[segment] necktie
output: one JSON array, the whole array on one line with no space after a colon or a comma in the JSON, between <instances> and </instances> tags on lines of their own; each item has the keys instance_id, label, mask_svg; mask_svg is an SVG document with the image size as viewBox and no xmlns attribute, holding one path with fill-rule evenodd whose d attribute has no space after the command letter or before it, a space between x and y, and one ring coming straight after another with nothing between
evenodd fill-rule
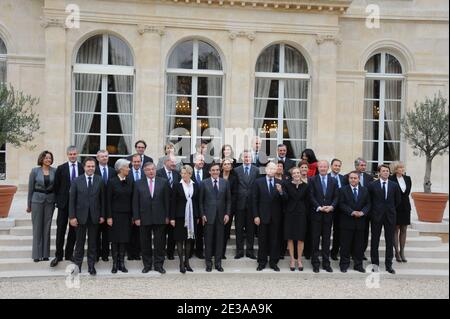
<instances>
[{"instance_id":1,"label":"necktie","mask_svg":"<svg viewBox=\"0 0 450 319\"><path fill-rule=\"evenodd\" d=\"M92 187L92 178L90 175L88 178L88 191L90 194Z\"/></svg>"},{"instance_id":2,"label":"necktie","mask_svg":"<svg viewBox=\"0 0 450 319\"><path fill-rule=\"evenodd\" d=\"M144 161L144 155L141 155L141 169L143 167Z\"/></svg>"},{"instance_id":3,"label":"necktie","mask_svg":"<svg viewBox=\"0 0 450 319\"><path fill-rule=\"evenodd\" d=\"M168 171L168 179L171 189L173 185L172 173L171 171Z\"/></svg>"},{"instance_id":4,"label":"necktie","mask_svg":"<svg viewBox=\"0 0 450 319\"><path fill-rule=\"evenodd\" d=\"M341 188L339 176L338 178L338 175L335 175L336 182L339 188Z\"/></svg>"},{"instance_id":5,"label":"necktie","mask_svg":"<svg viewBox=\"0 0 450 319\"><path fill-rule=\"evenodd\" d=\"M75 163L73 163L72 166L71 177L71 181L73 181L76 177Z\"/></svg>"},{"instance_id":6,"label":"necktie","mask_svg":"<svg viewBox=\"0 0 450 319\"><path fill-rule=\"evenodd\" d=\"M326 184L325 180L326 176L321 176L321 181L323 193L324 197L326 194Z\"/></svg>"},{"instance_id":7,"label":"necktie","mask_svg":"<svg viewBox=\"0 0 450 319\"><path fill-rule=\"evenodd\" d=\"M249 169L246 165L245 170L245 175L247 175L248 177L249 173Z\"/></svg>"},{"instance_id":8,"label":"necktie","mask_svg":"<svg viewBox=\"0 0 450 319\"><path fill-rule=\"evenodd\" d=\"M355 188L357 187L353 188L353 193L354 201L357 202L358 197L357 188Z\"/></svg>"},{"instance_id":9,"label":"necktie","mask_svg":"<svg viewBox=\"0 0 450 319\"><path fill-rule=\"evenodd\" d=\"M150 179L149 188L150 194L152 198L153 196L153 179Z\"/></svg>"},{"instance_id":10,"label":"necktie","mask_svg":"<svg viewBox=\"0 0 450 319\"><path fill-rule=\"evenodd\" d=\"M364 175L362 172L360 175L360 182L361 186L364 186Z\"/></svg>"},{"instance_id":11,"label":"necktie","mask_svg":"<svg viewBox=\"0 0 450 319\"><path fill-rule=\"evenodd\" d=\"M387 199L386 188L386 182L383 182L383 186L381 187L383 187L384 199L386 200Z\"/></svg>"},{"instance_id":12,"label":"necktie","mask_svg":"<svg viewBox=\"0 0 450 319\"><path fill-rule=\"evenodd\" d=\"M273 194L274 193L274 189L273 180L272 177L270 180L269 178L270 190L270 194Z\"/></svg>"},{"instance_id":13,"label":"necktie","mask_svg":"<svg viewBox=\"0 0 450 319\"><path fill-rule=\"evenodd\" d=\"M135 171L135 181L139 181L140 180L138 171L136 169Z\"/></svg>"},{"instance_id":14,"label":"necktie","mask_svg":"<svg viewBox=\"0 0 450 319\"><path fill-rule=\"evenodd\" d=\"M197 184L198 183L202 182L201 181L201 179L200 175L199 170L197 170L196 175Z\"/></svg>"},{"instance_id":15,"label":"necktie","mask_svg":"<svg viewBox=\"0 0 450 319\"><path fill-rule=\"evenodd\" d=\"M258 163L259 161L259 156L258 152L255 152L255 162Z\"/></svg>"},{"instance_id":16,"label":"necktie","mask_svg":"<svg viewBox=\"0 0 450 319\"><path fill-rule=\"evenodd\" d=\"M106 167L103 167L103 176L102 174L103 181L106 186L107 183L107 176Z\"/></svg>"},{"instance_id":17,"label":"necktie","mask_svg":"<svg viewBox=\"0 0 450 319\"><path fill-rule=\"evenodd\" d=\"M218 190L217 181L215 178L214 183L214 184L213 188L216 195L216 199L218 196L218 192L219 192Z\"/></svg>"}]
</instances>

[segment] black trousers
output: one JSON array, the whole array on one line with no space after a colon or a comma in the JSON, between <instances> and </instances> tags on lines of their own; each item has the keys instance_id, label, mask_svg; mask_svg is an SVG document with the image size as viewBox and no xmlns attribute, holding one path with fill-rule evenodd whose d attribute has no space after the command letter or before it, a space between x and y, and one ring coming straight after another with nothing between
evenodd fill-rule
<instances>
[{"instance_id":1,"label":"black trousers","mask_svg":"<svg viewBox=\"0 0 450 319\"><path fill-rule=\"evenodd\" d=\"M69 224L69 229L68 231L66 245L64 250L64 244L66 231L68 223L68 209L58 209L57 221L56 242L56 246L55 257L62 259L64 256L64 252L65 250L65 258L70 260L73 256L73 254L76 238L76 231L74 227Z\"/></svg>"},{"instance_id":2,"label":"black trousers","mask_svg":"<svg viewBox=\"0 0 450 319\"><path fill-rule=\"evenodd\" d=\"M391 224L388 220L386 214L380 222L376 222L372 220L371 225L371 260L372 264L379 265L379 243L382 229L384 226L384 232L386 247L385 259L385 263L386 267L391 267L393 258L394 237L395 229L395 223Z\"/></svg>"},{"instance_id":3,"label":"black trousers","mask_svg":"<svg viewBox=\"0 0 450 319\"><path fill-rule=\"evenodd\" d=\"M246 243L246 248L247 252L253 252L254 248L255 230L256 227L254 223L254 219L253 214L250 209L246 208L242 210L238 210L235 216L236 240L236 254L244 254L244 239Z\"/></svg>"},{"instance_id":4,"label":"black trousers","mask_svg":"<svg viewBox=\"0 0 450 319\"><path fill-rule=\"evenodd\" d=\"M222 258L224 241L224 231L225 227L223 223L220 222L217 216L213 224L206 224L204 228L205 248L205 260L206 266L212 266L212 256L214 252L214 256L215 266L221 266L221 262Z\"/></svg>"},{"instance_id":5,"label":"black trousers","mask_svg":"<svg viewBox=\"0 0 450 319\"><path fill-rule=\"evenodd\" d=\"M83 261L85 249L86 232L88 236L88 250L87 257L88 267L93 268L96 261L97 255L97 246L98 230L99 224L94 224L90 221L89 217L87 223L82 225L80 223L76 228L76 241L75 250L73 258L74 263L78 265L80 269Z\"/></svg>"},{"instance_id":6,"label":"black trousers","mask_svg":"<svg viewBox=\"0 0 450 319\"><path fill-rule=\"evenodd\" d=\"M231 235L231 231L233 219L233 215L230 215L229 221L228 222L224 227L224 236L223 251L222 255L224 256L226 255L226 251L227 245Z\"/></svg>"},{"instance_id":7,"label":"black trousers","mask_svg":"<svg viewBox=\"0 0 450 319\"><path fill-rule=\"evenodd\" d=\"M269 224L260 224L258 228L259 235L258 236L258 245L259 245L257 258L258 264L265 266L267 263L267 259L269 255L269 265L273 266L277 265L280 256L281 238L279 232L280 227L280 223L275 223L273 222Z\"/></svg>"},{"instance_id":8,"label":"black trousers","mask_svg":"<svg viewBox=\"0 0 450 319\"><path fill-rule=\"evenodd\" d=\"M311 262L314 268L320 266L319 254L320 254L319 248L321 240L322 240L321 250L322 254L322 267L326 267L330 266L330 247L332 224L332 220L328 218L325 218L324 213L318 212L316 213L320 215L320 219L314 218L311 219L312 233L312 255Z\"/></svg>"},{"instance_id":9,"label":"black trousers","mask_svg":"<svg viewBox=\"0 0 450 319\"><path fill-rule=\"evenodd\" d=\"M128 258L135 258L140 257L141 253L140 240L140 227L133 224L133 225L131 229L131 237L129 242L127 245L127 254Z\"/></svg>"},{"instance_id":10,"label":"black trousers","mask_svg":"<svg viewBox=\"0 0 450 319\"><path fill-rule=\"evenodd\" d=\"M364 229L341 229L340 234L341 238L340 249L340 267L346 269L350 266L350 256L353 256L354 263L354 267L359 267L363 265L364 243Z\"/></svg>"},{"instance_id":11,"label":"black trousers","mask_svg":"<svg viewBox=\"0 0 450 319\"><path fill-rule=\"evenodd\" d=\"M168 225L140 225L140 236L141 242L142 256L144 267L152 267L154 261L155 268L162 267L164 262L165 257L166 227ZM152 245L152 233L153 237L154 245Z\"/></svg>"},{"instance_id":12,"label":"black trousers","mask_svg":"<svg viewBox=\"0 0 450 319\"><path fill-rule=\"evenodd\" d=\"M338 255L340 248L341 237L340 232L340 214L342 214L338 211L334 211L336 212L333 212L333 236L331 254L334 255Z\"/></svg>"},{"instance_id":13,"label":"black trousers","mask_svg":"<svg viewBox=\"0 0 450 319\"><path fill-rule=\"evenodd\" d=\"M107 223L105 222L101 224L99 224L98 236L97 243L98 243L97 250L97 256L100 257L108 257L110 254L110 245L108 237L108 232L109 232Z\"/></svg>"},{"instance_id":14,"label":"black trousers","mask_svg":"<svg viewBox=\"0 0 450 319\"><path fill-rule=\"evenodd\" d=\"M371 223L370 216L367 216L365 217L366 219L364 233L364 247L363 245L364 250L363 250L365 254L366 249L367 251L369 241L370 227Z\"/></svg>"},{"instance_id":15,"label":"black trousers","mask_svg":"<svg viewBox=\"0 0 450 319\"><path fill-rule=\"evenodd\" d=\"M175 228L170 225L167 225L166 230L167 237L166 250L167 256L172 256L174 255L175 247L175 242L173 238L173 233L174 229Z\"/></svg>"},{"instance_id":16,"label":"black trousers","mask_svg":"<svg viewBox=\"0 0 450 319\"><path fill-rule=\"evenodd\" d=\"M204 227L201 221L197 224L197 227L195 231L195 253L198 254L203 254L204 250Z\"/></svg>"}]
</instances>

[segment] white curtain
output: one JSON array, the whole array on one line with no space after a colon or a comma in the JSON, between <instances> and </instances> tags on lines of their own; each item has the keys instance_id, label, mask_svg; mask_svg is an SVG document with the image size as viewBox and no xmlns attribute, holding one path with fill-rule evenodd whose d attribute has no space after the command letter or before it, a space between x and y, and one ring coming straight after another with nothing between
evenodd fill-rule
<instances>
[{"instance_id":1,"label":"white curtain","mask_svg":"<svg viewBox=\"0 0 450 319\"><path fill-rule=\"evenodd\" d=\"M6 75L7 67L6 60L2 60L2 58L0 58L0 85L4 83L6 83Z\"/></svg>"},{"instance_id":2,"label":"white curtain","mask_svg":"<svg viewBox=\"0 0 450 319\"><path fill-rule=\"evenodd\" d=\"M400 123L401 101L386 101L385 108L385 119L386 119L384 131L386 140L399 140L400 134ZM386 99L390 99L401 100L401 94L402 80L386 80L385 88L386 94ZM399 160L399 143L386 143L388 149L393 160Z\"/></svg>"},{"instance_id":3,"label":"white curtain","mask_svg":"<svg viewBox=\"0 0 450 319\"><path fill-rule=\"evenodd\" d=\"M364 121L364 128L363 136L364 140L374 140L374 122L370 121ZM363 149L363 157L367 160L374 160L373 155L374 151L375 143L371 142L364 142ZM370 120L374 118L373 111L374 113L374 101L364 101L364 119ZM365 80L365 98L372 98L375 96L374 87L374 80ZM379 139L377 135L375 139Z\"/></svg>"},{"instance_id":4,"label":"white curtain","mask_svg":"<svg viewBox=\"0 0 450 319\"><path fill-rule=\"evenodd\" d=\"M171 96L167 96L166 99L167 115L166 119L167 127L167 133L168 135L175 134L175 132L171 132L175 129L176 118L172 116L176 115L176 103L177 97ZM171 94L173 94L177 93L177 82L178 84L177 78L179 78L175 75L168 74L167 77L167 92Z\"/></svg>"},{"instance_id":5,"label":"white curtain","mask_svg":"<svg viewBox=\"0 0 450 319\"><path fill-rule=\"evenodd\" d=\"M78 99L76 107L76 110L80 112L88 112L88 114L76 114L75 119L75 132L80 132L84 135L75 135L75 145L80 152L83 152L84 146L93 121L95 108L97 103L98 97L98 93L81 93L77 95ZM101 64L102 50L101 37L96 37L85 42L78 52L77 59L78 63ZM81 91L100 91L101 76L100 74L75 74L75 87Z\"/></svg>"},{"instance_id":6,"label":"white curtain","mask_svg":"<svg viewBox=\"0 0 450 319\"><path fill-rule=\"evenodd\" d=\"M118 111L120 113L119 118L123 134L130 134L123 137L127 150L125 154L131 153L132 147L132 127L133 123L132 112L132 101L133 103L132 95L128 94L116 94L116 99ZM133 65L133 60L128 46L122 41L114 37L110 36L109 40L110 44L110 54L112 65L124 65L128 66ZM133 76L113 75L116 92L124 92L133 93Z\"/></svg>"}]
</instances>

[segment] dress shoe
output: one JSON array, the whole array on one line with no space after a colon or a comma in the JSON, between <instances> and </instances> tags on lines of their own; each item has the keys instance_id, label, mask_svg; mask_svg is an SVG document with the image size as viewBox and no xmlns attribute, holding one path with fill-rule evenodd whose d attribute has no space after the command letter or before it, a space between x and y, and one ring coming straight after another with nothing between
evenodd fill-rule
<instances>
[{"instance_id":1,"label":"dress shoe","mask_svg":"<svg viewBox=\"0 0 450 319\"><path fill-rule=\"evenodd\" d=\"M158 273L165 274L166 273L165 269L162 267L158 267L156 268L155 266L155 271L160 272Z\"/></svg>"},{"instance_id":2,"label":"dress shoe","mask_svg":"<svg viewBox=\"0 0 450 319\"><path fill-rule=\"evenodd\" d=\"M40 262L42 260L38 259L33 259L34 262Z\"/></svg>"},{"instance_id":3,"label":"dress shoe","mask_svg":"<svg viewBox=\"0 0 450 319\"><path fill-rule=\"evenodd\" d=\"M235 259L239 259L244 257L244 256L243 252L242 254L236 254L234 258Z\"/></svg>"},{"instance_id":4,"label":"dress shoe","mask_svg":"<svg viewBox=\"0 0 450 319\"><path fill-rule=\"evenodd\" d=\"M95 267L92 267L91 269L90 267L88 271L90 275L95 276L97 273Z\"/></svg>"},{"instance_id":5,"label":"dress shoe","mask_svg":"<svg viewBox=\"0 0 450 319\"><path fill-rule=\"evenodd\" d=\"M255 254L252 252L248 252L246 253L246 257L247 257L251 259L255 260L256 258Z\"/></svg>"},{"instance_id":6,"label":"dress shoe","mask_svg":"<svg viewBox=\"0 0 450 319\"><path fill-rule=\"evenodd\" d=\"M180 273L185 274L186 272L186 268L184 266L180 266Z\"/></svg>"},{"instance_id":7,"label":"dress shoe","mask_svg":"<svg viewBox=\"0 0 450 319\"><path fill-rule=\"evenodd\" d=\"M117 263L113 263L113 266L111 272L112 273L114 274L117 273L117 269L118 271L117 267Z\"/></svg>"},{"instance_id":8,"label":"dress shoe","mask_svg":"<svg viewBox=\"0 0 450 319\"><path fill-rule=\"evenodd\" d=\"M49 258L44 258L41 260L45 261L49 261Z\"/></svg>"},{"instance_id":9,"label":"dress shoe","mask_svg":"<svg viewBox=\"0 0 450 319\"><path fill-rule=\"evenodd\" d=\"M274 265L270 267L272 269L277 272L281 271L280 270L280 268L276 265Z\"/></svg>"},{"instance_id":10,"label":"dress shoe","mask_svg":"<svg viewBox=\"0 0 450 319\"><path fill-rule=\"evenodd\" d=\"M189 263L185 263L185 267L186 271L191 272L193 272L193 270L190 266Z\"/></svg>"},{"instance_id":11,"label":"dress shoe","mask_svg":"<svg viewBox=\"0 0 450 319\"><path fill-rule=\"evenodd\" d=\"M402 262L407 262L407 260L404 255L404 252L400 252L400 255Z\"/></svg>"},{"instance_id":12,"label":"dress shoe","mask_svg":"<svg viewBox=\"0 0 450 319\"><path fill-rule=\"evenodd\" d=\"M136 260L134 259L136 258L128 256L127 260L128 258L128 261Z\"/></svg>"},{"instance_id":13,"label":"dress shoe","mask_svg":"<svg viewBox=\"0 0 450 319\"><path fill-rule=\"evenodd\" d=\"M295 267L290 267L290 271L295 271Z\"/></svg>"},{"instance_id":14,"label":"dress shoe","mask_svg":"<svg viewBox=\"0 0 450 319\"><path fill-rule=\"evenodd\" d=\"M388 267L387 269L386 267L386 271L390 273L391 274L395 274L396 273L394 269L392 267Z\"/></svg>"},{"instance_id":15,"label":"dress shoe","mask_svg":"<svg viewBox=\"0 0 450 319\"><path fill-rule=\"evenodd\" d=\"M220 266L216 266L215 269L220 272L223 272L225 270L221 267L223 266L218 265Z\"/></svg>"},{"instance_id":16,"label":"dress shoe","mask_svg":"<svg viewBox=\"0 0 450 319\"><path fill-rule=\"evenodd\" d=\"M337 261L338 259L338 258L337 254L331 254L331 256L330 256L332 260Z\"/></svg>"},{"instance_id":17,"label":"dress shoe","mask_svg":"<svg viewBox=\"0 0 450 319\"><path fill-rule=\"evenodd\" d=\"M141 259L141 257L139 256L137 256L133 259L140 261Z\"/></svg>"},{"instance_id":18,"label":"dress shoe","mask_svg":"<svg viewBox=\"0 0 450 319\"><path fill-rule=\"evenodd\" d=\"M401 258L399 253L397 251L395 254L395 258L397 262L401 263L402 262L402 258Z\"/></svg>"},{"instance_id":19,"label":"dress shoe","mask_svg":"<svg viewBox=\"0 0 450 319\"><path fill-rule=\"evenodd\" d=\"M343 273L347 273L347 268L340 268L340 271Z\"/></svg>"},{"instance_id":20,"label":"dress shoe","mask_svg":"<svg viewBox=\"0 0 450 319\"><path fill-rule=\"evenodd\" d=\"M298 268L299 271L303 271L304 269L303 265L299 265Z\"/></svg>"},{"instance_id":21,"label":"dress shoe","mask_svg":"<svg viewBox=\"0 0 450 319\"><path fill-rule=\"evenodd\" d=\"M367 261L368 259L364 254L363 256L363 260Z\"/></svg>"},{"instance_id":22,"label":"dress shoe","mask_svg":"<svg viewBox=\"0 0 450 319\"><path fill-rule=\"evenodd\" d=\"M62 259L60 258L55 258L51 261L50 266L51 267L56 267L61 260L62 262Z\"/></svg>"},{"instance_id":23,"label":"dress shoe","mask_svg":"<svg viewBox=\"0 0 450 319\"><path fill-rule=\"evenodd\" d=\"M149 267L144 267L142 271L142 273L147 273L153 268Z\"/></svg>"},{"instance_id":24,"label":"dress shoe","mask_svg":"<svg viewBox=\"0 0 450 319\"><path fill-rule=\"evenodd\" d=\"M329 266L324 267L322 268L327 272L332 273L333 271L333 269Z\"/></svg>"},{"instance_id":25,"label":"dress shoe","mask_svg":"<svg viewBox=\"0 0 450 319\"><path fill-rule=\"evenodd\" d=\"M73 261L73 256L66 256L65 259L67 261Z\"/></svg>"},{"instance_id":26,"label":"dress shoe","mask_svg":"<svg viewBox=\"0 0 450 319\"><path fill-rule=\"evenodd\" d=\"M203 253L197 253L195 254L197 258L201 259L205 259L205 257Z\"/></svg>"},{"instance_id":27,"label":"dress shoe","mask_svg":"<svg viewBox=\"0 0 450 319\"><path fill-rule=\"evenodd\" d=\"M261 270L265 269L265 265L259 264L257 268L257 271L263 271Z\"/></svg>"},{"instance_id":28,"label":"dress shoe","mask_svg":"<svg viewBox=\"0 0 450 319\"><path fill-rule=\"evenodd\" d=\"M128 269L126 268L124 264L121 265L121 270L120 268L121 272L126 273L128 273Z\"/></svg>"},{"instance_id":29,"label":"dress shoe","mask_svg":"<svg viewBox=\"0 0 450 319\"><path fill-rule=\"evenodd\" d=\"M313 272L315 273L319 273L320 271L319 267L313 267Z\"/></svg>"},{"instance_id":30,"label":"dress shoe","mask_svg":"<svg viewBox=\"0 0 450 319\"><path fill-rule=\"evenodd\" d=\"M174 260L174 255L168 255L168 260Z\"/></svg>"},{"instance_id":31,"label":"dress shoe","mask_svg":"<svg viewBox=\"0 0 450 319\"><path fill-rule=\"evenodd\" d=\"M206 272L211 272L212 270L212 266L206 266Z\"/></svg>"},{"instance_id":32,"label":"dress shoe","mask_svg":"<svg viewBox=\"0 0 450 319\"><path fill-rule=\"evenodd\" d=\"M107 262L109 261L109 258L107 256L103 256L102 259L102 261Z\"/></svg>"},{"instance_id":33,"label":"dress shoe","mask_svg":"<svg viewBox=\"0 0 450 319\"><path fill-rule=\"evenodd\" d=\"M361 266L359 267L354 267L354 270L362 273L366 273L365 269Z\"/></svg>"}]
</instances>

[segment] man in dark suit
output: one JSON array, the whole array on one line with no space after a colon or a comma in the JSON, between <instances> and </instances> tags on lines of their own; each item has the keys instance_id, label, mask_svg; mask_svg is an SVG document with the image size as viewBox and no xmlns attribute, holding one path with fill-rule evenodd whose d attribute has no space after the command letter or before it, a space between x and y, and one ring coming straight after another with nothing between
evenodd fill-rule
<instances>
[{"instance_id":1,"label":"man in dark suit","mask_svg":"<svg viewBox=\"0 0 450 319\"><path fill-rule=\"evenodd\" d=\"M50 267L55 267L63 258L65 250L65 260L71 260L73 256L73 252L76 238L76 232L74 227L69 224L69 232L68 230L66 245L64 250L64 244L66 231L68 222L69 210L69 205L70 187L73 180L74 180L85 172L81 163L77 162L78 152L76 146L69 146L67 149L68 162L58 166L55 175L54 187L56 199L56 204L58 208L56 240L56 247L55 258L50 262Z\"/></svg>"},{"instance_id":2,"label":"man in dark suit","mask_svg":"<svg viewBox=\"0 0 450 319\"><path fill-rule=\"evenodd\" d=\"M211 273L212 267L212 254L214 249L215 255L214 259L215 265L215 269L220 272L224 271L221 264L224 241L224 231L225 225L229 222L231 211L231 192L229 184L225 179L219 177L220 173L220 165L215 163L210 166L209 172L211 177L202 181L200 189L200 196L199 201L200 215L204 226L205 252L205 257L206 271ZM215 244L215 250L213 247Z\"/></svg>"},{"instance_id":3,"label":"man in dark suit","mask_svg":"<svg viewBox=\"0 0 450 319\"><path fill-rule=\"evenodd\" d=\"M128 260L141 260L140 235L140 228L133 223L131 231L131 237L129 243L127 247L127 252ZM141 159L142 157L138 154L133 154L131 164L131 169L127 177L127 181L134 184L140 180L145 177L143 171L141 167L142 162Z\"/></svg>"},{"instance_id":4,"label":"man in dark suit","mask_svg":"<svg viewBox=\"0 0 450 319\"><path fill-rule=\"evenodd\" d=\"M259 168L251 164L252 159L250 150L244 150L242 156L243 165L240 166L234 169L238 177L239 185L237 193L238 194L237 203L237 211L235 217L236 239L236 253L235 260L244 257L244 237L246 241L246 256L252 259L256 259L254 248L255 227L252 206L252 191L256 180L259 176Z\"/></svg>"},{"instance_id":5,"label":"man in dark suit","mask_svg":"<svg viewBox=\"0 0 450 319\"><path fill-rule=\"evenodd\" d=\"M252 140L252 164L260 168L260 174L263 175L265 174L265 170L264 167L269 163L269 159L266 153L262 148L262 141L260 137L258 136L254 136Z\"/></svg>"},{"instance_id":6,"label":"man in dark suit","mask_svg":"<svg viewBox=\"0 0 450 319\"><path fill-rule=\"evenodd\" d=\"M181 176L176 169L176 157L173 155L168 155L163 159L164 164L162 168L156 171L156 176L164 178L168 180L171 190L172 190L174 185L178 184L181 180ZM166 230L167 234L167 239L166 250L167 256L169 260L173 260L174 258L175 242L173 238L173 234L174 228L170 225L168 225Z\"/></svg>"},{"instance_id":7,"label":"man in dark suit","mask_svg":"<svg viewBox=\"0 0 450 319\"><path fill-rule=\"evenodd\" d=\"M333 214L333 239L331 253L330 255L332 260L338 260L338 255L340 247L340 223L339 221L341 213L339 211L339 206ZM338 159L333 159L331 162L331 171L328 175L335 179L339 190L346 184L344 176L340 174L342 163L342 161Z\"/></svg>"},{"instance_id":8,"label":"man in dark suit","mask_svg":"<svg viewBox=\"0 0 450 319\"><path fill-rule=\"evenodd\" d=\"M84 256L84 247L86 239L86 231L88 236L88 270L91 275L96 275L95 264L97 252L97 239L98 225L104 223L105 209L105 191L104 184L101 177L94 174L96 165L93 158L88 157L83 161L85 174L81 175L73 181L70 189L69 210L69 216L70 224L76 228L76 241L75 252L73 258L73 262L79 267L80 273L82 263Z\"/></svg>"},{"instance_id":9,"label":"man in dark suit","mask_svg":"<svg viewBox=\"0 0 450 319\"><path fill-rule=\"evenodd\" d=\"M200 187L202 181L210 177L209 170L206 169L205 165L204 156L200 154L197 154L194 159L193 169L193 173L191 179ZM200 259L204 259L204 227L202 223L199 223L196 228L195 241L195 253L196 257ZM191 250L191 254L193 253Z\"/></svg>"},{"instance_id":10,"label":"man in dark suit","mask_svg":"<svg viewBox=\"0 0 450 319\"><path fill-rule=\"evenodd\" d=\"M290 172L289 174L290 169L296 166L296 162L288 158L287 157L287 146L283 144L279 144L277 148L277 161L282 161L284 164L284 174L288 176L290 176Z\"/></svg>"},{"instance_id":11,"label":"man in dark suit","mask_svg":"<svg viewBox=\"0 0 450 319\"><path fill-rule=\"evenodd\" d=\"M280 228L282 209L282 196L283 192L281 180L274 178L276 171L276 164L272 163L268 163L265 169L266 176L258 178L255 182L253 193L253 202L252 206L253 210L254 222L259 228L258 239L259 246L257 259L258 263L257 271L261 271L267 266L267 258L269 254L269 267L276 271L281 271L277 265L280 257L281 237Z\"/></svg>"},{"instance_id":12,"label":"man in dark suit","mask_svg":"<svg viewBox=\"0 0 450 319\"><path fill-rule=\"evenodd\" d=\"M97 159L98 165L95 170L95 174L101 177L105 187L105 194L110 180L118 174L113 167L108 166L109 156L108 151L104 150L99 150L97 153ZM101 257L104 262L110 261L108 257L110 253L110 245L108 237L108 233L109 231L107 223L104 223L99 226L97 246L97 262Z\"/></svg>"},{"instance_id":13,"label":"man in dark suit","mask_svg":"<svg viewBox=\"0 0 450 319\"><path fill-rule=\"evenodd\" d=\"M370 196L367 188L359 185L359 172L353 171L348 176L350 184L343 186L340 190L339 194L340 234L341 247L340 248L340 271L346 273L350 263L350 255L353 254L354 264L354 270L365 273L363 266L364 238L365 218L370 212L371 207Z\"/></svg>"},{"instance_id":14,"label":"man in dark suit","mask_svg":"<svg viewBox=\"0 0 450 319\"><path fill-rule=\"evenodd\" d=\"M401 201L401 191L398 184L388 179L390 174L390 169L388 165L382 164L378 168L380 179L371 183L368 187L372 202L371 213L371 261L373 265L379 266L379 242L382 228L384 227L384 233L386 245L385 261L386 271L395 275L395 271L392 267L394 234L396 223L396 209Z\"/></svg>"},{"instance_id":15,"label":"man in dark suit","mask_svg":"<svg viewBox=\"0 0 450 319\"><path fill-rule=\"evenodd\" d=\"M156 165L152 162L147 162L143 167L145 177L135 184L133 199L133 219L136 225L140 227L140 234L142 254L144 268L141 272L147 273L151 270L154 262L154 269L162 274L167 273L163 267L165 256L164 247L165 249L165 238L166 228L169 222L170 196L170 186L166 179L156 176ZM152 245L152 233L154 242L154 251Z\"/></svg>"},{"instance_id":16,"label":"man in dark suit","mask_svg":"<svg viewBox=\"0 0 450 319\"><path fill-rule=\"evenodd\" d=\"M136 154L138 154L140 156L141 160L141 169L145 163L149 162L153 162L153 160L151 157L147 156L144 154L147 147L147 145L145 141L143 140L138 140L135 144L135 148ZM130 161L130 168L132 164L132 157L135 155L131 155L126 158L126 159Z\"/></svg>"},{"instance_id":17,"label":"man in dark suit","mask_svg":"<svg viewBox=\"0 0 450 319\"><path fill-rule=\"evenodd\" d=\"M328 161L323 160L318 162L318 167L319 175L316 175L310 179L310 197L312 209L311 216L312 238L312 246L313 252L311 260L314 272L318 273L320 268L319 251L319 245L322 238L322 244L321 248L322 252L322 268L328 272L333 271L330 265L330 245L333 214L338 205L339 196L339 192L336 180L327 174L329 167Z\"/></svg>"}]
</instances>

